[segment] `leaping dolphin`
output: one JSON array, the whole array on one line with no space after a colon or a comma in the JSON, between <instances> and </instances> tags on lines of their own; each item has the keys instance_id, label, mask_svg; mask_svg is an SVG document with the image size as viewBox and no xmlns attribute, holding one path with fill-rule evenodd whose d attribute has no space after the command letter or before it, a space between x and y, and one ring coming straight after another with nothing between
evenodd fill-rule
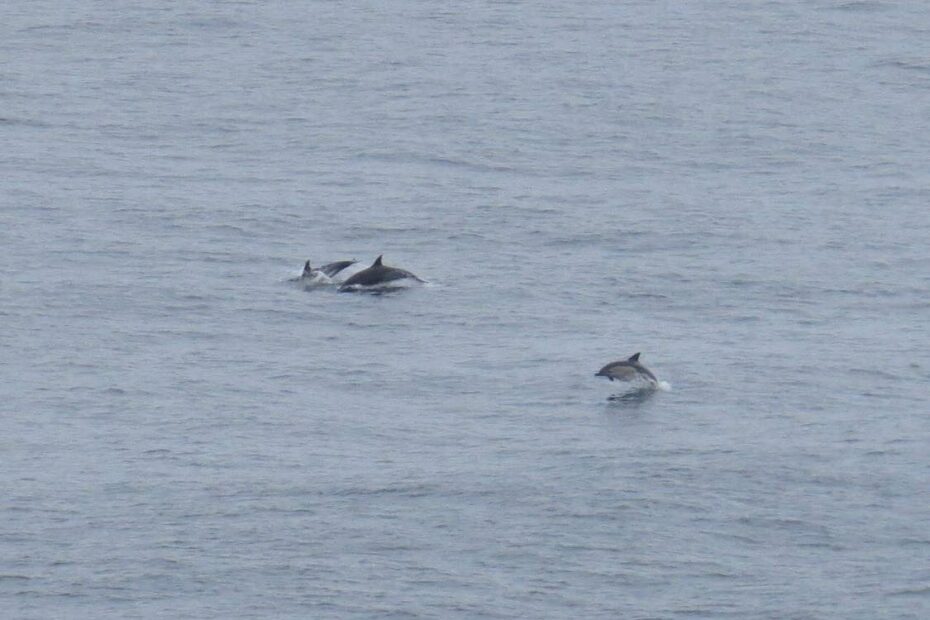
<instances>
[{"instance_id":1,"label":"leaping dolphin","mask_svg":"<svg viewBox=\"0 0 930 620\"><path fill-rule=\"evenodd\" d=\"M318 268L312 268L309 260L306 260L301 278L314 278L321 273L331 278L343 270L357 262L356 260L343 261L339 261L326 264Z\"/></svg>"},{"instance_id":2,"label":"leaping dolphin","mask_svg":"<svg viewBox=\"0 0 930 620\"><path fill-rule=\"evenodd\" d=\"M383 265L382 261L383 255L380 255L371 266L356 273L349 278L341 285L340 290L344 291L363 286L368 287L385 284L403 279L411 279L421 282L426 282L409 271L402 269Z\"/></svg>"},{"instance_id":3,"label":"leaping dolphin","mask_svg":"<svg viewBox=\"0 0 930 620\"><path fill-rule=\"evenodd\" d=\"M658 385L658 381L654 374L640 363L639 360L641 353L637 352L626 360L611 362L598 371L595 376L603 376L612 381L617 380L626 381L630 381L638 379L644 379L650 382L654 385Z\"/></svg>"}]
</instances>

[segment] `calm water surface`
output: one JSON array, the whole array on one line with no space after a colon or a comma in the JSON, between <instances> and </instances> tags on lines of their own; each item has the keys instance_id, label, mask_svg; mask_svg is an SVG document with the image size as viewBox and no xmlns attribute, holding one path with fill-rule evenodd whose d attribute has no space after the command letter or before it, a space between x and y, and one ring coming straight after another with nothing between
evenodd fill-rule
<instances>
[{"instance_id":1,"label":"calm water surface","mask_svg":"<svg viewBox=\"0 0 930 620\"><path fill-rule=\"evenodd\" d=\"M70 3L49 0L0 6L0 614L5 618L930 618L930 335L930 51L930 9L918 3L857 2L573 3L314 2ZM427 286L381 297L305 290L288 282L307 260L372 259L380 255L430 281ZM636 353L672 389L637 399L607 400L621 388L592 376L603 364Z\"/></svg>"}]
</instances>

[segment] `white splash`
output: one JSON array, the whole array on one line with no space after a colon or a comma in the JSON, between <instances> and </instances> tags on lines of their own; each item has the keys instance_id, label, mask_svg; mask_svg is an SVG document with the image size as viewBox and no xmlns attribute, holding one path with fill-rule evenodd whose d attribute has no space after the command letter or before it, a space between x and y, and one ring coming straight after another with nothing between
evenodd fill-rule
<instances>
[{"instance_id":1,"label":"white splash","mask_svg":"<svg viewBox=\"0 0 930 620\"><path fill-rule=\"evenodd\" d=\"M310 276L303 276L298 278L297 280L302 287L306 288L314 288L326 286L333 284L333 280L322 272L315 272Z\"/></svg>"}]
</instances>

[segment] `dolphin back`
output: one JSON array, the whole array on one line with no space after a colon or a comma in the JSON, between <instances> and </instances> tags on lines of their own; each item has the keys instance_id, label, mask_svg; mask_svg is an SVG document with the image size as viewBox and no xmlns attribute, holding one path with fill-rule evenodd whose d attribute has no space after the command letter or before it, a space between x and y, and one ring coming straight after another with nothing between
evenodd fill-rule
<instances>
[{"instance_id":1,"label":"dolphin back","mask_svg":"<svg viewBox=\"0 0 930 620\"><path fill-rule=\"evenodd\" d=\"M595 376L603 376L613 380L623 380L628 381L634 379L638 376L643 377L655 384L658 384L658 380L653 373L639 362L640 353L638 352L627 359L613 362L606 365L597 372Z\"/></svg>"},{"instance_id":2,"label":"dolphin back","mask_svg":"<svg viewBox=\"0 0 930 620\"><path fill-rule=\"evenodd\" d=\"M378 257L371 266L353 275L344 282L341 288L345 289L357 286L374 286L408 278L421 282L425 282L409 271L402 269L393 267L385 266L382 261L382 255Z\"/></svg>"}]
</instances>

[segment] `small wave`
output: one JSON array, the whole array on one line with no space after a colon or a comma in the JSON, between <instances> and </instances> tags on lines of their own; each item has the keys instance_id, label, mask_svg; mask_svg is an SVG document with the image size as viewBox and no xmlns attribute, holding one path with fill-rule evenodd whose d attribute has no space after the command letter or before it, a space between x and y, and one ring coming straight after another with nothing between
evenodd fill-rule
<instances>
[{"instance_id":1,"label":"small wave","mask_svg":"<svg viewBox=\"0 0 930 620\"><path fill-rule=\"evenodd\" d=\"M616 393L608 396L607 400L613 402L642 402L652 397L657 392L670 392L672 387L669 382L660 380L658 383L646 382L633 382L627 391Z\"/></svg>"},{"instance_id":2,"label":"small wave","mask_svg":"<svg viewBox=\"0 0 930 620\"><path fill-rule=\"evenodd\" d=\"M872 12L884 10L884 8L880 2L859 0L848 2L831 7L833 9L831 10L853 12Z\"/></svg>"},{"instance_id":3,"label":"small wave","mask_svg":"<svg viewBox=\"0 0 930 620\"><path fill-rule=\"evenodd\" d=\"M623 297L631 299L655 299L666 300L670 298L666 295L656 293L642 292L622 292L619 294Z\"/></svg>"},{"instance_id":4,"label":"small wave","mask_svg":"<svg viewBox=\"0 0 930 620\"><path fill-rule=\"evenodd\" d=\"M656 391L655 387L637 387L626 392L613 394L607 397L607 401L614 404L640 404L650 399L655 395Z\"/></svg>"},{"instance_id":5,"label":"small wave","mask_svg":"<svg viewBox=\"0 0 930 620\"><path fill-rule=\"evenodd\" d=\"M409 164L439 167L454 170L461 170L473 173L489 173L518 174L528 176L541 176L537 171L498 164L490 162L471 161L465 159L435 155L425 155L414 153L398 153L370 152L356 155L356 159L392 163Z\"/></svg>"},{"instance_id":6,"label":"small wave","mask_svg":"<svg viewBox=\"0 0 930 620\"><path fill-rule=\"evenodd\" d=\"M38 120L20 118L0 117L0 125L17 126L40 128L51 126Z\"/></svg>"},{"instance_id":7,"label":"small wave","mask_svg":"<svg viewBox=\"0 0 930 620\"><path fill-rule=\"evenodd\" d=\"M897 58L895 59L891 59L878 63L880 66L925 74L930 74L930 63L926 60L905 59Z\"/></svg>"},{"instance_id":8,"label":"small wave","mask_svg":"<svg viewBox=\"0 0 930 620\"><path fill-rule=\"evenodd\" d=\"M389 282L372 285L363 285L355 284L347 286L343 285L338 288L339 292L354 293L363 293L373 295L380 295L394 293L425 286L429 284L428 282L416 280L411 278L405 278Z\"/></svg>"},{"instance_id":9,"label":"small wave","mask_svg":"<svg viewBox=\"0 0 930 620\"><path fill-rule=\"evenodd\" d=\"M422 484L415 484L411 485L398 485L379 487L366 487L356 486L334 489L331 492L332 495L349 497L354 496L369 496L396 495L411 498L429 496L435 494L441 490L434 485Z\"/></svg>"},{"instance_id":10,"label":"small wave","mask_svg":"<svg viewBox=\"0 0 930 620\"><path fill-rule=\"evenodd\" d=\"M875 368L850 368L848 373L852 374L890 380L896 380L900 378L895 374Z\"/></svg>"},{"instance_id":11,"label":"small wave","mask_svg":"<svg viewBox=\"0 0 930 620\"><path fill-rule=\"evenodd\" d=\"M889 592L889 595L894 596L924 596L930 593L930 586L924 587L907 588L896 590Z\"/></svg>"}]
</instances>

